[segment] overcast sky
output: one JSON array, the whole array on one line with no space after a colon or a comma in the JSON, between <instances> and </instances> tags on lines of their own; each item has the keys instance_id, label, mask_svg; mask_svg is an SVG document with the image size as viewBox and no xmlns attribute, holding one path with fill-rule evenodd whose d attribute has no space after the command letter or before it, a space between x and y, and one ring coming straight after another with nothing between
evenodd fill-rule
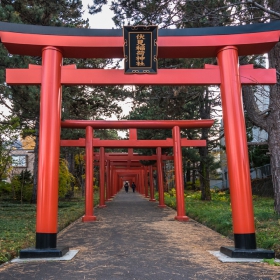
<instances>
[{"instance_id":1,"label":"overcast sky","mask_svg":"<svg viewBox=\"0 0 280 280\"><path fill-rule=\"evenodd\" d=\"M111 29L114 27L115 27L113 22L112 19L113 15L114 15L112 11L110 10L108 5L104 6L103 6L102 10L103 11L95 15L91 15L86 12L84 16L89 19L90 27L90 28L95 29ZM94 0L82 0L83 4L85 10L87 10L87 5L89 4L91 5L93 1Z\"/></svg>"}]
</instances>

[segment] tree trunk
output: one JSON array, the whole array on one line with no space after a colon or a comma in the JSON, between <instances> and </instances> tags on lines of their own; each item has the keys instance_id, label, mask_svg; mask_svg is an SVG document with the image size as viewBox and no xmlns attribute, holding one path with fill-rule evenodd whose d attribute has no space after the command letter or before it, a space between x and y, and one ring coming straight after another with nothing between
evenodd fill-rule
<instances>
[{"instance_id":1,"label":"tree trunk","mask_svg":"<svg viewBox=\"0 0 280 280\"><path fill-rule=\"evenodd\" d=\"M74 155L73 151L68 149L65 155L65 156L67 163L69 172L73 175L75 174L75 168ZM69 197L73 197L74 195L74 189L75 183L71 181L70 186L71 184L71 191L72 192L68 193Z\"/></svg>"},{"instance_id":2,"label":"tree trunk","mask_svg":"<svg viewBox=\"0 0 280 280\"><path fill-rule=\"evenodd\" d=\"M209 167L207 162L208 152L208 148L206 147L202 147L198 149L201 157L200 166L200 182L201 196L201 200L211 200L210 184L209 175Z\"/></svg>"},{"instance_id":3,"label":"tree trunk","mask_svg":"<svg viewBox=\"0 0 280 280\"><path fill-rule=\"evenodd\" d=\"M37 201L37 190L38 172L38 159L39 141L39 122L37 118L35 125L35 133L36 137L35 140L34 157L33 174L33 189L32 194L31 203L36 203Z\"/></svg>"},{"instance_id":4,"label":"tree trunk","mask_svg":"<svg viewBox=\"0 0 280 280\"><path fill-rule=\"evenodd\" d=\"M191 179L190 166L191 168L190 162L191 161L187 160L186 165L186 182L189 182Z\"/></svg>"},{"instance_id":5,"label":"tree trunk","mask_svg":"<svg viewBox=\"0 0 280 280\"><path fill-rule=\"evenodd\" d=\"M275 68L277 72L277 84L270 87L269 106L267 114L263 114L259 109L254 96L254 91L250 86L243 87L243 99L247 115L253 124L260 127L265 130L268 134L268 147L270 154L270 159L272 178L274 193L274 201L275 211L280 215L280 124L280 113L279 115L280 101L279 97L280 89L280 42L269 52L269 62L270 68Z\"/></svg>"},{"instance_id":6,"label":"tree trunk","mask_svg":"<svg viewBox=\"0 0 280 280\"><path fill-rule=\"evenodd\" d=\"M270 101L269 108L270 112L267 118L267 123L268 141L270 156L271 167L272 179L274 191L274 201L275 211L280 215L280 115L279 111L280 105L280 98L279 100L280 89L280 43L278 43L269 54L269 63L271 68L275 68L277 72L277 84L270 87Z\"/></svg>"},{"instance_id":7,"label":"tree trunk","mask_svg":"<svg viewBox=\"0 0 280 280\"><path fill-rule=\"evenodd\" d=\"M196 167L194 161L193 163L192 178L192 188L195 192L196 188L195 184L196 178Z\"/></svg>"},{"instance_id":8,"label":"tree trunk","mask_svg":"<svg viewBox=\"0 0 280 280\"><path fill-rule=\"evenodd\" d=\"M210 183L210 177L208 157L209 157L208 146L208 142L209 128L202 128L201 131L201 138L202 140L206 140L206 147L201 147L199 148L200 160L200 182L201 196L201 200L211 200ZM210 119L211 117L210 112L211 108L210 105L211 101L209 99L209 91L207 87L206 86L205 91L202 95L202 98L200 102L200 115L201 119Z\"/></svg>"}]
</instances>

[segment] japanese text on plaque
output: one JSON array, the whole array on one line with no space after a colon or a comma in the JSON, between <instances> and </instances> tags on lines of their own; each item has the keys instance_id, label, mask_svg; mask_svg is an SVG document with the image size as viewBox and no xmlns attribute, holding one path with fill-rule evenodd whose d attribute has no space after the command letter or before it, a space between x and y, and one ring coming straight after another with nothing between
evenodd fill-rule
<instances>
[{"instance_id":1,"label":"japanese text on plaque","mask_svg":"<svg viewBox=\"0 0 280 280\"><path fill-rule=\"evenodd\" d=\"M136 64L138 67L141 66L145 66L144 59L145 61L145 53L146 49L145 38L145 34L137 34L136 39L137 37L136 50Z\"/></svg>"}]
</instances>

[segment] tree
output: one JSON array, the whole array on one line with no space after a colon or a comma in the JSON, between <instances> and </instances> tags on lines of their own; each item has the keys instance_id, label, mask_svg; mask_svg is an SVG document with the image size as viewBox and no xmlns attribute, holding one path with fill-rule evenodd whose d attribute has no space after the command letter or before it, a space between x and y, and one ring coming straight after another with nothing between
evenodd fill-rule
<instances>
[{"instance_id":1,"label":"tree","mask_svg":"<svg viewBox=\"0 0 280 280\"><path fill-rule=\"evenodd\" d=\"M8 176L11 170L12 164L12 160L11 151L13 147L14 142L18 139L19 135L18 129L19 123L19 122L18 118L13 118L5 117L0 123L0 181L7 179Z\"/></svg>"},{"instance_id":2,"label":"tree","mask_svg":"<svg viewBox=\"0 0 280 280\"><path fill-rule=\"evenodd\" d=\"M68 165L67 161L64 159L60 159L59 168L59 197L64 198L67 194L70 195L71 191L71 184L74 180L74 179L73 175L69 172Z\"/></svg>"},{"instance_id":3,"label":"tree","mask_svg":"<svg viewBox=\"0 0 280 280\"><path fill-rule=\"evenodd\" d=\"M8 87L5 83L5 68L27 68L28 64L41 64L41 58L35 57L13 55L9 55L4 47L1 45L0 50L1 63L0 68L0 82L3 88L0 94L1 103L8 107L12 116L18 116L23 137L32 135L36 137L35 158L35 163L37 163L39 116L39 107L40 91L39 87L33 86L18 86ZM19 23L48 26L87 27L88 22L82 18L82 1L68 1L64 0L58 1L42 1L22 0L12 1L6 0L0 2L0 20L5 21ZM37 176L34 176L34 190L33 194L34 202L36 196ZM34 167L34 174L37 175L37 164Z\"/></svg>"},{"instance_id":4,"label":"tree","mask_svg":"<svg viewBox=\"0 0 280 280\"><path fill-rule=\"evenodd\" d=\"M3 89L0 93L0 102L5 105L9 109L12 116L18 116L22 133L22 137L31 136L35 137L36 144L35 149L34 184L33 201L36 202L37 170L39 134L39 110L40 88L36 86L6 86L5 81L5 68L27 68L28 64L41 65L41 57L36 57L9 55L4 47L1 45L0 50L1 63L0 68L0 83ZM89 28L88 21L82 18L83 12L82 0L70 1L65 0L55 1L34 1L26 0L8 1L9 0L0 2L0 21L5 21L37 25L50 26L58 26L82 28ZM115 87L104 88L100 87L91 88L87 87L63 87L63 118L69 118L94 119L103 116L111 116L112 113L120 114L121 109L117 102L123 96L119 93L123 92L121 88ZM111 63L111 60L77 59L64 59L64 64L76 64L78 68L102 68L109 63ZM69 130L67 139L71 139Z\"/></svg>"},{"instance_id":5,"label":"tree","mask_svg":"<svg viewBox=\"0 0 280 280\"><path fill-rule=\"evenodd\" d=\"M280 144L279 139L280 133L279 98L278 96L280 92L280 59L279 55L280 51L280 45L279 43L268 53L269 64L271 68L275 68L277 73L277 84L270 87L269 91L262 89L262 94L267 95L269 102L268 109L263 111L260 110L258 105L256 93L256 88L252 87L243 87L243 98L246 112L253 124L265 130L268 134L268 147L270 155L270 159L272 178L274 193L274 201L275 211L280 215ZM250 6L248 7L248 11L251 11L251 22L264 22L271 20L280 19L280 0L272 0L270 1L247 1ZM258 66L262 68L262 65ZM257 11L258 15L255 14Z\"/></svg>"}]
</instances>

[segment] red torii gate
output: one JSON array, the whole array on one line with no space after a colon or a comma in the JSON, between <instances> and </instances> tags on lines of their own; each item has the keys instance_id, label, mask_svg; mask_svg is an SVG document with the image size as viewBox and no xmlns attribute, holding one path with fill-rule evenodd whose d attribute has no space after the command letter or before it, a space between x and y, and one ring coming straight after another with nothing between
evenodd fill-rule
<instances>
[{"instance_id":1,"label":"red torii gate","mask_svg":"<svg viewBox=\"0 0 280 280\"><path fill-rule=\"evenodd\" d=\"M129 148L127 153L112 153L114 152L104 154L105 159L106 179L106 199L104 198L103 191L105 191L104 184L104 177L102 174L102 170L100 170L100 196L99 194L100 199L99 208L105 205L105 200L108 201L111 196L110 194L112 190L108 188L111 185L110 180L110 176L107 175L110 173L110 167L125 168L134 168L132 167L143 168L144 166L145 174L148 173L148 167L140 163L141 159L143 161L153 160L157 162L158 158L157 154L153 155L141 155L133 153L133 149ZM61 146L75 146L75 140L61 140ZM102 160L100 158L100 154L102 155L104 147L100 147L100 152L94 153L94 160L100 161L99 165L102 164ZM163 154L161 156L161 161L168 160L172 160L175 158L172 156L170 156ZM145 196L148 197L147 191L147 182L144 182L145 186L146 186L145 191ZM156 148L160 150L160 147ZM151 201L155 201L152 198ZM144 179L146 180L146 176ZM81 144L80 142L77 143Z\"/></svg>"},{"instance_id":2,"label":"red torii gate","mask_svg":"<svg viewBox=\"0 0 280 280\"><path fill-rule=\"evenodd\" d=\"M60 140L61 146L77 146L86 148L86 198L85 215L82 221L94 221L97 219L93 214L93 191L92 187L93 183L93 178L92 174L93 166L93 147L102 149L100 156L102 163L101 177L104 179L104 148L119 148L123 147L130 148L157 148L157 166L159 186L159 207L165 207L164 202L164 197L161 152L161 147L173 147L175 174L177 213L176 219L180 221L187 221L188 217L185 214L184 193L182 165L182 160L181 147L184 146L206 146L206 140L195 140L181 139L180 132L181 128L189 129L200 128L208 128L212 126L214 122L213 120L193 120L169 121L165 120L145 121L95 121L69 120L61 122L61 128L81 128L86 129L86 138L77 140ZM130 140L102 140L93 138L93 128L97 128L101 129L108 128L130 128ZM137 140L137 129L139 128L153 128L172 129L173 137L165 140ZM113 195L117 194L117 177L110 181L113 182ZM101 194L101 206L104 206L104 192L102 189ZM118 169L111 176L117 176ZM140 171L132 171L138 175ZM104 183L103 179L101 185L104 189ZM131 170L127 170L126 173L131 173Z\"/></svg>"},{"instance_id":3,"label":"red torii gate","mask_svg":"<svg viewBox=\"0 0 280 280\"><path fill-rule=\"evenodd\" d=\"M159 160L157 155L152 156L134 155L132 148L128 148L128 154L126 155L122 153L115 153L105 154L105 161L107 161L107 167L106 173L109 174L110 172L110 165L116 165L116 160L121 160L126 162L125 166L129 166L131 160L138 162L141 160ZM81 138L77 140L61 140L61 146L72 146L85 147L85 138ZM103 168L100 172L100 186L101 184L100 193L100 200L99 207L105 207L105 199L103 191L104 191L104 176L102 175L104 172ZM137 140L137 129L129 129L129 136L130 140ZM111 189L109 189L110 184L109 182L111 178L107 175L106 192L107 200L109 200L110 196ZM95 153L94 160L100 158L101 163L103 160L104 147L100 147L100 153ZM206 145L205 141L192 141L188 140L187 143L190 144L190 143L195 144L201 143L201 145ZM173 160L173 156L162 155L160 160ZM160 194L160 206L165 206L163 200L164 196ZM161 148L157 146L157 154L161 153ZM153 196L149 201L155 201ZM147 187L145 190L146 198L147 196ZM92 140L101 140L96 138L95 138ZM91 218L93 222L96 218ZM186 141L183 140L183 146ZM161 173L161 170L158 170L158 173ZM101 164L101 168L102 166L105 164ZM90 219L87 221L91 221ZM164 141L161 142L164 143Z\"/></svg>"},{"instance_id":4,"label":"red torii gate","mask_svg":"<svg viewBox=\"0 0 280 280\"><path fill-rule=\"evenodd\" d=\"M247 143L241 93L241 84L276 84L276 73L274 69L254 69L249 65L239 67L238 56L265 53L271 50L280 39L280 21L274 21L269 23L226 27L184 29L174 30L170 29L160 30L157 43L158 49L158 58L190 58L217 57L218 66L206 65L204 69L159 69L157 74L125 75L122 70L84 69L75 69L75 66L62 66L62 57L79 58L123 58L123 43L122 30L96 30L34 26L0 22L0 33L1 41L11 54L42 56L42 66L31 66L27 69L7 69L6 76L6 83L12 85L41 85L40 131L38 177L38 192L36 238L36 249L27 251L22 250L20 257L41 256L59 256L65 253L69 248L58 249L56 244L57 226L52 220L57 215L58 193L58 174L60 139L61 85L215 85L219 85L221 90L223 116L230 185L231 189L231 200L235 248L228 248L222 247L221 251L231 256L271 257L271 251L256 250L256 242ZM49 213L47 217L43 216L48 209ZM46 220L42 224L39 220ZM42 200L43 196L49 199Z\"/></svg>"},{"instance_id":5,"label":"red torii gate","mask_svg":"<svg viewBox=\"0 0 280 280\"><path fill-rule=\"evenodd\" d=\"M162 148L158 147L157 150L158 150L156 155L145 156L136 154L130 153L131 148L126 155L122 153L120 154L113 153L111 154L105 155L105 160L107 160L107 166L109 163L109 167L110 169L110 165L115 166L119 168L124 166L129 167L129 166L134 167L135 163L139 168L140 162L139 164L140 160L154 160L158 163L158 153L162 151L158 151ZM149 197L148 194L148 181L147 174L152 172L152 169L154 165L149 167L141 164L142 168L144 168L144 191L142 194L147 198ZM150 177L150 198L149 201L155 201L154 197L154 193L152 182ZM172 156L168 156L163 154L162 156L161 154L161 161L168 160L172 160L175 158ZM159 203L159 207L165 207L164 203L160 199ZM107 181L106 188L106 194L109 193L107 186L111 184ZM160 170L158 170L156 174L160 174ZM159 164L156 164L157 168L158 168ZM108 174L109 172L110 171L105 172ZM96 159L97 157L98 159L98 153L97 155ZM161 195L160 198L162 198ZM130 163L128 162L131 161Z\"/></svg>"}]
</instances>

